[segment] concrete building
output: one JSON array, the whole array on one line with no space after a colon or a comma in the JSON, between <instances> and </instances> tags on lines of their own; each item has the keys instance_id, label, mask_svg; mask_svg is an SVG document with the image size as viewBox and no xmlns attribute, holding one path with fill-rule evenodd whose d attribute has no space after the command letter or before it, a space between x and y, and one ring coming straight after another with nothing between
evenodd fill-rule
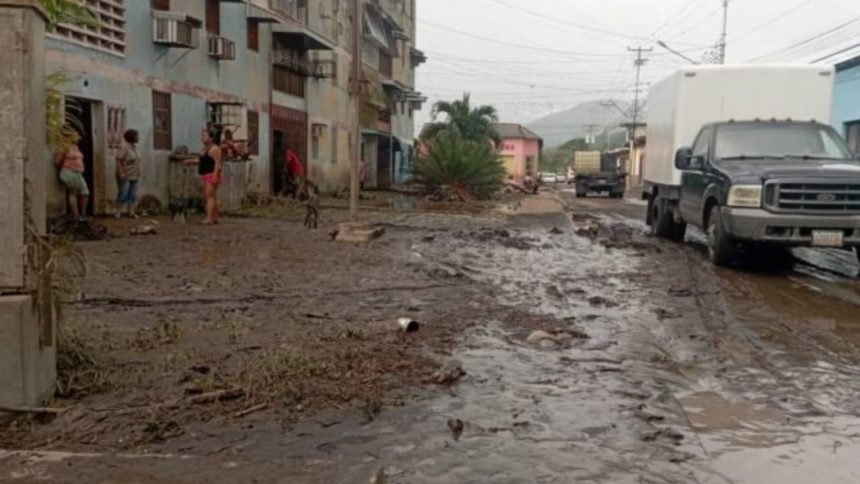
<instances>
[{"instance_id":1,"label":"concrete building","mask_svg":"<svg viewBox=\"0 0 860 484\"><path fill-rule=\"evenodd\" d=\"M856 154L860 154L860 56L841 62L836 67L837 72L835 81L834 116L832 123L835 128L843 134Z\"/></svg>"},{"instance_id":2,"label":"concrete building","mask_svg":"<svg viewBox=\"0 0 860 484\"><path fill-rule=\"evenodd\" d=\"M362 55L365 89L362 95L361 119L362 135L361 154L366 167L365 187L384 189L395 183L404 183L411 179L415 153L414 111L420 110L426 98L415 90L415 73L418 66L426 61L425 55L415 47L416 37L416 0L368 0L363 21L363 32Z\"/></svg>"},{"instance_id":3,"label":"concrete building","mask_svg":"<svg viewBox=\"0 0 860 484\"><path fill-rule=\"evenodd\" d=\"M494 126L502 139L500 153L508 176L521 184L526 177L537 177L541 153L543 146L543 141L541 137L522 125L506 123L499 123Z\"/></svg>"},{"instance_id":4,"label":"concrete building","mask_svg":"<svg viewBox=\"0 0 860 484\"><path fill-rule=\"evenodd\" d=\"M88 178L93 194L90 213L110 213L116 192L114 153L126 128L139 130L142 167L141 195L153 195L165 203L198 182L174 153L183 146L193 154L201 149L200 132L211 122L235 131L235 138L246 141L253 155L249 161L233 160L225 166L226 181L220 195L228 207L239 203L247 191L274 195L282 189L283 152L288 147L298 153L306 165L308 176L326 192L348 188L351 161L350 142L356 134L356 109L349 92L351 53L350 0L102 0L88 3L101 19L101 28L62 26L47 35L47 71L65 71L71 79L63 88L71 108L79 111ZM387 47L402 55L384 76L408 93L414 85L413 52L415 0L369 1L364 28L366 32L372 31L367 18L382 19ZM411 112L400 105L397 120L373 126L393 138L411 140ZM49 214L56 215L64 211L63 190L55 181L49 189ZM378 67L386 48L379 47L364 65ZM381 113L394 111L388 97L380 98ZM396 35L393 25L403 25Z\"/></svg>"}]
</instances>

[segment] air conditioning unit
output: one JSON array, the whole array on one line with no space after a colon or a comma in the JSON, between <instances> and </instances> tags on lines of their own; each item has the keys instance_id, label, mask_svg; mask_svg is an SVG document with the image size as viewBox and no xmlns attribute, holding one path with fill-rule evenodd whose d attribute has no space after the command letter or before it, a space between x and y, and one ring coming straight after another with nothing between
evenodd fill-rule
<instances>
[{"instance_id":1,"label":"air conditioning unit","mask_svg":"<svg viewBox=\"0 0 860 484\"><path fill-rule=\"evenodd\" d=\"M203 23L184 14L171 12L157 11L153 11L153 41L158 44L176 47L195 49L198 47L198 29Z\"/></svg>"},{"instance_id":2,"label":"air conditioning unit","mask_svg":"<svg viewBox=\"0 0 860 484\"><path fill-rule=\"evenodd\" d=\"M323 79L332 78L336 77L337 71L337 66L336 61L332 60L314 60L313 65L313 76L318 79Z\"/></svg>"},{"instance_id":3,"label":"air conditioning unit","mask_svg":"<svg viewBox=\"0 0 860 484\"><path fill-rule=\"evenodd\" d=\"M311 130L312 128L312 137L317 138L319 138L323 136L326 125L322 124L313 124Z\"/></svg>"},{"instance_id":4,"label":"air conditioning unit","mask_svg":"<svg viewBox=\"0 0 860 484\"><path fill-rule=\"evenodd\" d=\"M236 56L236 51L235 44L233 41L223 37L212 36L208 38L208 52L209 56L218 60L235 60Z\"/></svg>"}]
</instances>

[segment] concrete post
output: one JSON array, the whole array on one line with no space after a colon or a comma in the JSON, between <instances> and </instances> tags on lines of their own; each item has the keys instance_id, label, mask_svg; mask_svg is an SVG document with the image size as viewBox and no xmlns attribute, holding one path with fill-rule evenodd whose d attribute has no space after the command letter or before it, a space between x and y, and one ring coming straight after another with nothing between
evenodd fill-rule
<instances>
[{"instance_id":1,"label":"concrete post","mask_svg":"<svg viewBox=\"0 0 860 484\"><path fill-rule=\"evenodd\" d=\"M50 302L50 284L39 273L45 257L39 243L45 232L46 161L49 157L45 139L45 14L38 0L0 0L0 82L0 171L0 405L13 406L35 405L52 394L56 375L56 360L53 306Z\"/></svg>"}]
</instances>

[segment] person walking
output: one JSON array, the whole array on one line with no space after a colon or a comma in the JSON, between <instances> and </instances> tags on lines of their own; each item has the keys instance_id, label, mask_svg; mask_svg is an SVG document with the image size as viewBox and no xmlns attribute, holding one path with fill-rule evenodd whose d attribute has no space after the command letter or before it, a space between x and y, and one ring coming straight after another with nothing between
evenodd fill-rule
<instances>
[{"instance_id":1,"label":"person walking","mask_svg":"<svg viewBox=\"0 0 860 484\"><path fill-rule=\"evenodd\" d=\"M118 189L116 218L120 218L125 210L128 216L135 219L139 218L136 212L138 186L141 174L140 164L141 160L138 150L139 134L136 130L130 129L124 133L125 145L116 153L117 185Z\"/></svg>"},{"instance_id":2,"label":"person walking","mask_svg":"<svg viewBox=\"0 0 860 484\"><path fill-rule=\"evenodd\" d=\"M319 191L316 185L309 180L306 180L303 185L302 191L300 197L304 202L306 209L306 214L304 226L309 229L318 229L319 207Z\"/></svg>"},{"instance_id":3,"label":"person walking","mask_svg":"<svg viewBox=\"0 0 860 484\"><path fill-rule=\"evenodd\" d=\"M59 171L59 178L67 192L68 206L75 220L79 222L85 221L86 212L89 200L90 192L84 177L85 167L84 156L78 146L80 136L76 135L69 146L58 152L55 161Z\"/></svg>"},{"instance_id":4,"label":"person walking","mask_svg":"<svg viewBox=\"0 0 860 484\"><path fill-rule=\"evenodd\" d=\"M210 128L203 130L201 139L204 147L199 157L198 172L202 179L206 203L206 217L203 223L205 225L211 225L219 223L220 209L217 197L218 191L222 181L222 154L220 146L220 131L216 128Z\"/></svg>"}]
</instances>

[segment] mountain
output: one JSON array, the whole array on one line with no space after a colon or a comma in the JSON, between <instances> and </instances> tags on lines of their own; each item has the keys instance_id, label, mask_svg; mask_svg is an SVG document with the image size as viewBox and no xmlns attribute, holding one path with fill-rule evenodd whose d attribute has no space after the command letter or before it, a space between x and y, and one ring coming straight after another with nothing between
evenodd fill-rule
<instances>
[{"instance_id":1,"label":"mountain","mask_svg":"<svg viewBox=\"0 0 860 484\"><path fill-rule=\"evenodd\" d=\"M572 139L600 135L608 128L615 128L628 120L619 110L629 111L632 104L624 101L613 101L618 108L605 101L593 101L581 104L569 109L555 113L528 124L528 127L543 138L545 147L550 148L555 148Z\"/></svg>"}]
</instances>

